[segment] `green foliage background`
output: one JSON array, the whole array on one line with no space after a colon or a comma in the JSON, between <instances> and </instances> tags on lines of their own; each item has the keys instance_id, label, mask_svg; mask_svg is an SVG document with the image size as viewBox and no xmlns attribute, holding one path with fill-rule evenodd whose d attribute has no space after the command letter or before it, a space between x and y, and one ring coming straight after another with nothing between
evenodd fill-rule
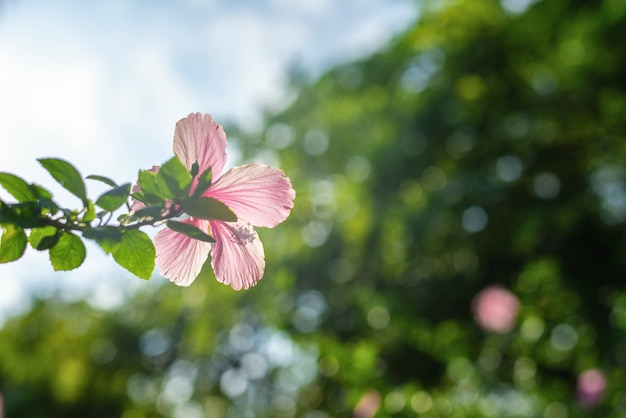
<instances>
[{"instance_id":1,"label":"green foliage background","mask_svg":"<svg viewBox=\"0 0 626 418\"><path fill-rule=\"evenodd\" d=\"M237 293L215 281L208 272L187 289L148 284L120 308L106 313L83 302L65 303L54 297L37 301L30 312L9 321L0 332L0 386L8 417L156 417L160 416L309 417L349 416L362 395L376 391L382 400L376 416L473 417L477 416L614 417L626 415L626 288L624 276L626 269L626 50L626 3L619 1L543 0L519 14L507 13L496 0L426 2L417 23L373 56L337 67L313 82L294 71L295 100L284 110L267 114L262 132L246 132L232 126L225 129L250 161L272 161L289 175L298 194L291 218L276 229L259 231L266 247L267 269L264 279L252 290ZM503 335L478 328L471 312L472 299L482 288L497 283L515 293L522 304L514 331ZM587 408L577 401L576 380L582 370L600 368L609 381L601 403Z\"/></svg>"}]
</instances>

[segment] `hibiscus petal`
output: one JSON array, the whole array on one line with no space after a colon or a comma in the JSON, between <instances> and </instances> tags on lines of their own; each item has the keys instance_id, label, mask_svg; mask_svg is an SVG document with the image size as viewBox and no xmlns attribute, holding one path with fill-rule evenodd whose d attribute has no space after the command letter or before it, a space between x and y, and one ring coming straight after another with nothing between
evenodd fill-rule
<instances>
[{"instance_id":1,"label":"hibiscus petal","mask_svg":"<svg viewBox=\"0 0 626 418\"><path fill-rule=\"evenodd\" d=\"M216 277L219 282L230 285L234 290L247 289L255 285L262 278L265 266L264 251L263 246L257 234L249 223L241 222L231 223L216 221L210 221L211 230L216 240L212 252L212 266Z\"/></svg>"},{"instance_id":2,"label":"hibiscus petal","mask_svg":"<svg viewBox=\"0 0 626 418\"><path fill-rule=\"evenodd\" d=\"M211 250L211 244L206 242L194 239L174 231L167 227L157 233L154 239L154 243L156 252L156 264L161 274L177 285L182 286L188 286L193 282L200 272ZM189 218L181 221L192 225L204 231L208 231L208 221L196 220Z\"/></svg>"},{"instance_id":3,"label":"hibiscus petal","mask_svg":"<svg viewBox=\"0 0 626 418\"><path fill-rule=\"evenodd\" d=\"M233 167L222 176L205 192L205 196L213 197L226 205L237 215L239 219L247 221L256 226L269 227L274 227L283 221L289 216L295 196L295 191L282 170L270 166L255 164Z\"/></svg>"},{"instance_id":4,"label":"hibiscus petal","mask_svg":"<svg viewBox=\"0 0 626 418\"><path fill-rule=\"evenodd\" d=\"M206 114L196 113L180 120L176 125L174 140L174 153L178 156L188 169L191 169L194 162L198 162L200 173L212 166L213 177L217 177L222 171L227 159L225 150L226 146L226 136L222 126L213 120L210 115Z\"/></svg>"}]
</instances>

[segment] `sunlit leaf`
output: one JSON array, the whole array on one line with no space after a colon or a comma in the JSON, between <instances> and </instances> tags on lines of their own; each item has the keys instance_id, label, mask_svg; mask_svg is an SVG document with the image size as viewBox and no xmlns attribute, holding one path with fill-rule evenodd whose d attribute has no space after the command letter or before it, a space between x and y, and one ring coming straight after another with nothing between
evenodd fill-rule
<instances>
[{"instance_id":1,"label":"sunlit leaf","mask_svg":"<svg viewBox=\"0 0 626 418\"><path fill-rule=\"evenodd\" d=\"M0 184L9 193L16 199L20 202L33 202L37 200L37 196L28 183L19 177L9 173L0 173Z\"/></svg>"},{"instance_id":2,"label":"sunlit leaf","mask_svg":"<svg viewBox=\"0 0 626 418\"><path fill-rule=\"evenodd\" d=\"M46 159L39 159L40 164L51 174L53 178L59 182L64 188L79 198L85 203L87 200L85 185L80 174L76 168L68 162L60 159L55 159L50 158Z\"/></svg>"},{"instance_id":3,"label":"sunlit leaf","mask_svg":"<svg viewBox=\"0 0 626 418\"><path fill-rule=\"evenodd\" d=\"M149 221L154 220L161 217L161 215L165 209L160 206L148 206L131 213L127 214L123 214L119 215L117 219L119 223L125 225L137 221Z\"/></svg>"},{"instance_id":4,"label":"sunlit leaf","mask_svg":"<svg viewBox=\"0 0 626 418\"><path fill-rule=\"evenodd\" d=\"M8 205L12 215L12 220L11 222L16 224L22 228L31 228L46 225L46 218L42 213L43 209L40 204L32 202L26 202L24 203L20 203Z\"/></svg>"},{"instance_id":5,"label":"sunlit leaf","mask_svg":"<svg viewBox=\"0 0 626 418\"><path fill-rule=\"evenodd\" d=\"M92 221L92 220L96 218L96 215L94 203L89 199L88 199L86 207L86 211L83 216L83 221L88 223Z\"/></svg>"},{"instance_id":6,"label":"sunlit leaf","mask_svg":"<svg viewBox=\"0 0 626 418\"><path fill-rule=\"evenodd\" d=\"M44 188L36 184L32 184L31 188L36 195L38 203L42 208L46 208L53 214L59 211L60 209L59 207L52 199L53 196L51 192Z\"/></svg>"},{"instance_id":7,"label":"sunlit leaf","mask_svg":"<svg viewBox=\"0 0 626 418\"><path fill-rule=\"evenodd\" d=\"M140 194L140 198L143 202L155 205L162 204L168 199L173 199L174 195L169 190L167 185L162 177L157 178L157 174L148 170L140 170L138 178L138 184L141 190Z\"/></svg>"},{"instance_id":8,"label":"sunlit leaf","mask_svg":"<svg viewBox=\"0 0 626 418\"><path fill-rule=\"evenodd\" d=\"M96 205L110 212L114 211L127 202L128 196L130 192L130 184L128 183L110 190L99 197L96 202Z\"/></svg>"},{"instance_id":9,"label":"sunlit leaf","mask_svg":"<svg viewBox=\"0 0 626 418\"><path fill-rule=\"evenodd\" d=\"M96 180L106 184L114 188L118 186L115 181L107 177L102 176L98 175L89 175L85 178L87 179Z\"/></svg>"},{"instance_id":10,"label":"sunlit leaf","mask_svg":"<svg viewBox=\"0 0 626 418\"><path fill-rule=\"evenodd\" d=\"M61 235L57 229L53 226L48 225L43 227L36 228L32 228L29 235L28 239L32 248L39 250L44 250L49 249L55 245L58 241Z\"/></svg>"},{"instance_id":11,"label":"sunlit leaf","mask_svg":"<svg viewBox=\"0 0 626 418\"><path fill-rule=\"evenodd\" d=\"M72 270L80 266L83 262L85 258L86 252L84 245L80 237L68 232L62 232L57 242L49 251L50 260L55 271L65 271Z\"/></svg>"},{"instance_id":12,"label":"sunlit leaf","mask_svg":"<svg viewBox=\"0 0 626 418\"><path fill-rule=\"evenodd\" d=\"M17 260L22 256L25 250L27 239L26 235L23 229L14 225L2 225L2 236L0 240L0 263L5 263Z\"/></svg>"},{"instance_id":13,"label":"sunlit leaf","mask_svg":"<svg viewBox=\"0 0 626 418\"><path fill-rule=\"evenodd\" d=\"M38 185L33 183L33 184L29 185L31 186L31 190L36 194L39 199L52 199L53 196L51 192L41 186Z\"/></svg>"},{"instance_id":14,"label":"sunlit leaf","mask_svg":"<svg viewBox=\"0 0 626 418\"><path fill-rule=\"evenodd\" d=\"M94 241L107 253L111 253L118 247L122 240L122 233L119 228L111 226L101 226L103 227L90 228L83 230L83 236Z\"/></svg>"},{"instance_id":15,"label":"sunlit leaf","mask_svg":"<svg viewBox=\"0 0 626 418\"><path fill-rule=\"evenodd\" d=\"M112 249L112 253L113 257L118 264L137 276L143 279L149 279L154 269L155 259L155 250L151 240L144 232L135 229L131 230L123 231L119 245Z\"/></svg>"},{"instance_id":16,"label":"sunlit leaf","mask_svg":"<svg viewBox=\"0 0 626 418\"><path fill-rule=\"evenodd\" d=\"M175 156L162 165L156 175L157 181L165 183L172 196L171 198L178 198L185 197L188 193L192 180L191 174L183 164L178 157Z\"/></svg>"},{"instance_id":17,"label":"sunlit leaf","mask_svg":"<svg viewBox=\"0 0 626 418\"><path fill-rule=\"evenodd\" d=\"M197 228L192 225L186 223L169 220L166 223L167 227L177 232L195 239L201 240L201 241L213 243L215 239L209 235Z\"/></svg>"},{"instance_id":18,"label":"sunlit leaf","mask_svg":"<svg viewBox=\"0 0 626 418\"><path fill-rule=\"evenodd\" d=\"M231 222L237 221L237 218L233 211L221 202L215 199L207 197L201 197L189 203L189 206L185 208L185 212L194 217L207 220L219 220Z\"/></svg>"},{"instance_id":19,"label":"sunlit leaf","mask_svg":"<svg viewBox=\"0 0 626 418\"><path fill-rule=\"evenodd\" d=\"M194 190L193 195L194 198L200 197L208 188L211 184L212 178L212 171L210 166L208 169L201 173L197 178L198 181Z\"/></svg>"}]
</instances>

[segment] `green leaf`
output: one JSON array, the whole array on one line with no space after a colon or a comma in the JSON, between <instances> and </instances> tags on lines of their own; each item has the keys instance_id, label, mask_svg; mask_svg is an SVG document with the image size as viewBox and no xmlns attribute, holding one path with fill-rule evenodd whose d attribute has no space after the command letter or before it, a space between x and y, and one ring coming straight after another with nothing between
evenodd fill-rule
<instances>
[{"instance_id":1,"label":"green leaf","mask_svg":"<svg viewBox=\"0 0 626 418\"><path fill-rule=\"evenodd\" d=\"M127 200L130 192L130 184L126 182L126 184L116 187L100 196L96 201L96 205L110 212L114 211L124 204Z\"/></svg>"},{"instance_id":2,"label":"green leaf","mask_svg":"<svg viewBox=\"0 0 626 418\"><path fill-rule=\"evenodd\" d=\"M55 271L65 271L72 270L80 266L83 262L86 255L86 251L83 243L80 237L68 232L61 232L57 243L49 251L50 260Z\"/></svg>"},{"instance_id":3,"label":"green leaf","mask_svg":"<svg viewBox=\"0 0 626 418\"><path fill-rule=\"evenodd\" d=\"M209 220L220 220L229 222L233 222L237 221L237 218L233 211L221 202L215 199L207 197L199 197L199 198L191 201L188 207L185 208L185 212L191 216L202 219Z\"/></svg>"},{"instance_id":4,"label":"green leaf","mask_svg":"<svg viewBox=\"0 0 626 418\"><path fill-rule=\"evenodd\" d=\"M155 259L155 250L151 240L146 234L139 230L135 229L123 231L121 235L121 242L113 249L112 254L115 261L121 266L130 272L143 279L149 279L154 269Z\"/></svg>"},{"instance_id":5,"label":"green leaf","mask_svg":"<svg viewBox=\"0 0 626 418\"><path fill-rule=\"evenodd\" d=\"M60 210L59 206L52 200L53 194L46 189L36 184L32 184L31 188L36 195L37 196L37 200L40 206L49 210L51 214L54 214Z\"/></svg>"},{"instance_id":6,"label":"green leaf","mask_svg":"<svg viewBox=\"0 0 626 418\"><path fill-rule=\"evenodd\" d=\"M0 242L0 263L5 263L17 260L22 256L25 250L27 239L26 235L23 229L17 226L11 224L2 226L3 233Z\"/></svg>"},{"instance_id":7,"label":"green leaf","mask_svg":"<svg viewBox=\"0 0 626 418\"><path fill-rule=\"evenodd\" d=\"M19 177L9 173L0 173L0 184L9 193L19 202L34 202L37 200L37 196L28 183Z\"/></svg>"},{"instance_id":8,"label":"green leaf","mask_svg":"<svg viewBox=\"0 0 626 418\"><path fill-rule=\"evenodd\" d=\"M14 215L9 206L1 200L0 201L0 224L9 224L13 223Z\"/></svg>"},{"instance_id":9,"label":"green leaf","mask_svg":"<svg viewBox=\"0 0 626 418\"><path fill-rule=\"evenodd\" d=\"M39 159L40 164L51 174L53 178L59 182L64 188L79 198L85 203L87 200L85 185L80 174L76 168L68 162L60 159Z\"/></svg>"},{"instance_id":10,"label":"green leaf","mask_svg":"<svg viewBox=\"0 0 626 418\"><path fill-rule=\"evenodd\" d=\"M89 175L85 178L87 179L96 180L106 184L114 188L118 186L115 181L107 177L102 176L98 175Z\"/></svg>"},{"instance_id":11,"label":"green leaf","mask_svg":"<svg viewBox=\"0 0 626 418\"><path fill-rule=\"evenodd\" d=\"M122 241L122 233L119 228L112 226L101 226L103 227L90 228L83 230L83 236L94 241L108 254L113 253Z\"/></svg>"},{"instance_id":12,"label":"green leaf","mask_svg":"<svg viewBox=\"0 0 626 418\"><path fill-rule=\"evenodd\" d=\"M34 183L32 185L31 183L31 188L33 191L37 196L37 198L42 199L52 199L53 196L51 192L41 186L38 185Z\"/></svg>"},{"instance_id":13,"label":"green leaf","mask_svg":"<svg viewBox=\"0 0 626 418\"><path fill-rule=\"evenodd\" d=\"M215 242L215 239L201 230L197 228L192 225L186 223L169 220L166 223L167 227L177 232L192 238L211 243Z\"/></svg>"},{"instance_id":14,"label":"green leaf","mask_svg":"<svg viewBox=\"0 0 626 418\"><path fill-rule=\"evenodd\" d=\"M169 190L167 185L162 177L157 177L157 174L148 170L140 170L138 178L138 184L141 190L141 195L139 200L154 205L164 204L166 199L173 199L174 195Z\"/></svg>"},{"instance_id":15,"label":"green leaf","mask_svg":"<svg viewBox=\"0 0 626 418\"><path fill-rule=\"evenodd\" d=\"M30 243L31 247L37 250L44 250L52 248L58 241L60 237L60 232L54 227L49 225L42 227L36 228L32 228L29 235L28 239Z\"/></svg>"},{"instance_id":16,"label":"green leaf","mask_svg":"<svg viewBox=\"0 0 626 418\"><path fill-rule=\"evenodd\" d=\"M187 195L193 179L190 173L177 156L175 156L161 166L156 175L158 181L165 183L168 189L173 196L169 199L187 197Z\"/></svg>"},{"instance_id":17,"label":"green leaf","mask_svg":"<svg viewBox=\"0 0 626 418\"><path fill-rule=\"evenodd\" d=\"M131 215L131 220L136 220L148 218L155 218L160 217L163 211L164 211L164 207L160 206L149 206L138 210Z\"/></svg>"},{"instance_id":18,"label":"green leaf","mask_svg":"<svg viewBox=\"0 0 626 418\"><path fill-rule=\"evenodd\" d=\"M96 215L94 203L90 200L87 201L86 209L87 209L84 215L83 216L83 221L88 223L95 219Z\"/></svg>"},{"instance_id":19,"label":"green leaf","mask_svg":"<svg viewBox=\"0 0 626 418\"><path fill-rule=\"evenodd\" d=\"M194 191L192 198L197 198L201 196L208 188L211 184L212 178L212 171L210 167L202 173L197 178L198 182Z\"/></svg>"},{"instance_id":20,"label":"green leaf","mask_svg":"<svg viewBox=\"0 0 626 418\"><path fill-rule=\"evenodd\" d=\"M10 215L12 215L12 219L10 222L17 225L22 228L31 228L46 225L47 221L46 217L42 214L43 208L40 204L33 202L27 202L21 203L7 205L10 210Z\"/></svg>"}]
</instances>

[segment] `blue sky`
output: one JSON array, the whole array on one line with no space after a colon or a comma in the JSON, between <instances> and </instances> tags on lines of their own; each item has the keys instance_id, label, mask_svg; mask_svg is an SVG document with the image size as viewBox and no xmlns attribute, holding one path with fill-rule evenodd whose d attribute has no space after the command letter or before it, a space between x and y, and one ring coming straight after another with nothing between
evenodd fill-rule
<instances>
[{"instance_id":1,"label":"blue sky","mask_svg":"<svg viewBox=\"0 0 626 418\"><path fill-rule=\"evenodd\" d=\"M170 157L175 122L191 112L211 113L217 121L235 120L251 129L259 125L261 108L284 106L289 96L285 89L286 70L295 63L313 76L334 65L372 52L409 24L416 16L415 2L410 0L189 0L174 2L164 1L118 0L83 2L76 0L5 0L0 6L0 171L10 172L51 188L64 205L78 208L78 202L58 188L35 160L42 157L62 157L77 165L83 175L101 174L122 182L133 181L139 169L162 163ZM60 285L67 298L90 297L94 304L111 305L122 299L125 288L131 289L144 283L130 276L94 246L88 246L87 262L80 268L68 273L54 273L44 253L28 252L19 262L0 265L0 325L7 313L26 309L32 289L53 289ZM96 197L99 185L89 183L90 196ZM8 199L7 193L0 189L0 197ZM236 157L229 164L237 164Z\"/></svg>"}]
</instances>

